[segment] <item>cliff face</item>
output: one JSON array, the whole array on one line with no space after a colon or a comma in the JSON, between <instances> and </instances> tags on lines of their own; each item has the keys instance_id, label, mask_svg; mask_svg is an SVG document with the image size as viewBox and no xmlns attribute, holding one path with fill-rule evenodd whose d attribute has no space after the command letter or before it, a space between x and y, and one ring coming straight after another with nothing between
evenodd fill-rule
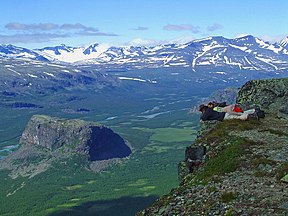
<instances>
[{"instance_id":1,"label":"cliff face","mask_svg":"<svg viewBox=\"0 0 288 216\"><path fill-rule=\"evenodd\" d=\"M266 117L258 121L256 120L246 121L234 120L222 122L206 122L202 124L197 138L193 144L186 149L185 158L179 165L179 173L180 185L154 203L151 207L137 214L140 215L284 215L288 213L288 143L288 119L286 113L280 112L287 103L287 79L265 81L250 81L241 88L237 100L242 106L250 107L255 104L266 111Z\"/></svg>"},{"instance_id":2,"label":"cliff face","mask_svg":"<svg viewBox=\"0 0 288 216\"><path fill-rule=\"evenodd\" d=\"M67 153L75 153L85 155L87 155L90 161L110 159L113 158L122 158L128 156L131 152L130 148L126 144L124 140L110 129L95 123L74 119L72 120L66 120L40 115L35 115L30 120L26 128L21 137L20 142L23 146L29 145L34 146L40 146L48 149L51 151L62 148Z\"/></svg>"},{"instance_id":3,"label":"cliff face","mask_svg":"<svg viewBox=\"0 0 288 216\"><path fill-rule=\"evenodd\" d=\"M98 164L100 163L101 168L105 168L105 164L112 163L108 160L113 160L116 158L125 158L131 154L131 149L121 137L110 129L96 123L73 119L74 120L68 120L42 115L34 115L29 121L20 139L21 148L6 158L0 161L0 168L9 169L13 177L21 176L33 176L48 169L52 162L75 156L80 156L85 158L88 165L93 171L99 171L99 167Z\"/></svg>"},{"instance_id":4,"label":"cliff face","mask_svg":"<svg viewBox=\"0 0 288 216\"><path fill-rule=\"evenodd\" d=\"M257 106L264 110L269 112L276 113L280 117L287 117L288 111L288 78L284 79L260 80L253 80L246 83L240 90L238 94L237 103L241 104L244 108L248 108L252 107Z\"/></svg>"}]
</instances>

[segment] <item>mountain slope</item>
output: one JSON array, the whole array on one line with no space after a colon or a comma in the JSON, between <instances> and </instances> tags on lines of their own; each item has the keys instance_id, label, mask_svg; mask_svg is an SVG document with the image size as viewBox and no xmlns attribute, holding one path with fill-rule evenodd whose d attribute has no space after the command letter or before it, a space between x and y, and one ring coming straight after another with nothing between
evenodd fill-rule
<instances>
[{"instance_id":1,"label":"mountain slope","mask_svg":"<svg viewBox=\"0 0 288 216\"><path fill-rule=\"evenodd\" d=\"M229 70L233 69L267 71L280 71L288 69L288 55L287 38L276 44L271 44L253 36L249 35L243 37L232 39L228 39L220 36L207 38L199 40L195 40L185 44L164 44L151 47L143 46L113 47L103 44L93 44L87 47L71 47L64 45L53 47L48 47L31 51L23 48L18 48L11 45L3 46L0 49L1 56L10 57L18 57L20 56L32 59L47 60L54 62L70 63L82 65L92 64L101 68L148 68L171 67L190 67L195 71L205 69L212 69Z\"/></svg>"},{"instance_id":2,"label":"mountain slope","mask_svg":"<svg viewBox=\"0 0 288 216\"><path fill-rule=\"evenodd\" d=\"M287 131L288 116L287 89L288 79L260 80L248 82L240 89L237 100L244 108L256 104L266 111L265 119L246 121L232 120L223 122L211 121L206 121L202 124L196 140L192 145L186 148L185 160L179 163L179 173L180 185L165 196L160 197L152 206L137 214L138 216L159 215L277 215L287 215L288 193L288 161L286 156L288 152L287 141L288 136Z\"/></svg>"},{"instance_id":3,"label":"mountain slope","mask_svg":"<svg viewBox=\"0 0 288 216\"><path fill-rule=\"evenodd\" d=\"M37 60L43 61L47 61L49 60L40 53L39 55L37 52L24 48L19 47L9 44L7 45L0 45L0 57L15 58L19 58Z\"/></svg>"}]
</instances>

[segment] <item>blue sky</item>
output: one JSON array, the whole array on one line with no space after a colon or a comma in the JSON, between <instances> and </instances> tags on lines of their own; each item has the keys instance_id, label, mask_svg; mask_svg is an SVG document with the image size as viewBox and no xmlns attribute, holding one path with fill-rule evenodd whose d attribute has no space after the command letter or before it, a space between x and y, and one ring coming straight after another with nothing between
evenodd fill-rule
<instances>
[{"instance_id":1,"label":"blue sky","mask_svg":"<svg viewBox=\"0 0 288 216\"><path fill-rule=\"evenodd\" d=\"M268 41L276 41L288 36L288 0L244 0L238 1L226 0L112 0L20 0L1 0L0 44L12 44L29 48L41 48L47 46L54 46L62 43L73 46L81 46L96 43L107 43L111 45L152 45L160 43L179 42L184 42L209 36L219 35L229 38L250 34Z\"/></svg>"}]
</instances>

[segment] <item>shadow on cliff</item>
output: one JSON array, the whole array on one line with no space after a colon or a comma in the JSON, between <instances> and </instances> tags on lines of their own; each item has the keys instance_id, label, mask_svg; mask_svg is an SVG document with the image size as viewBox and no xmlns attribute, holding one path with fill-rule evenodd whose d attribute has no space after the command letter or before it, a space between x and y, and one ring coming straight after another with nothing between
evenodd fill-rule
<instances>
[{"instance_id":1,"label":"shadow on cliff","mask_svg":"<svg viewBox=\"0 0 288 216\"><path fill-rule=\"evenodd\" d=\"M134 215L138 212L154 203L157 198L160 198L156 196L150 196L146 197L122 197L118 199L108 200L95 201L87 202L75 207L49 214L49 216L67 216L65 215L74 216L78 216L82 215L93 216L97 215L106 216L130 216Z\"/></svg>"}]
</instances>

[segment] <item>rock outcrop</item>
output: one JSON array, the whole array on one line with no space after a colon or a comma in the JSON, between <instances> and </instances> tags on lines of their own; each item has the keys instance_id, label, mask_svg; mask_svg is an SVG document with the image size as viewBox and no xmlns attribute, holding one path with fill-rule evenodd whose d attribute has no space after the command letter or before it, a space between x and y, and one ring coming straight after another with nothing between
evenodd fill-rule
<instances>
[{"instance_id":1,"label":"rock outcrop","mask_svg":"<svg viewBox=\"0 0 288 216\"><path fill-rule=\"evenodd\" d=\"M84 157L90 169L98 171L106 167L106 165L111 164L111 160L115 160L115 158L125 158L131 154L131 149L127 144L125 140L108 128L102 125L92 122L88 122L81 120L74 119L70 120L57 118L43 115L34 115L28 123L20 139L20 149L10 155L4 159L0 161L0 168L5 168L11 170L11 174L14 178L20 175L25 176L33 176L46 170L49 168L52 162L59 160L76 156ZM15 161L19 161L20 159L23 163L15 163ZM99 162L101 169L99 167L97 162Z\"/></svg>"},{"instance_id":2,"label":"rock outcrop","mask_svg":"<svg viewBox=\"0 0 288 216\"><path fill-rule=\"evenodd\" d=\"M239 91L237 99L237 103L242 105L245 109L257 106L266 111L274 113L277 113L279 117L288 117L288 77L283 79L261 80L253 80L246 83Z\"/></svg>"},{"instance_id":3,"label":"rock outcrop","mask_svg":"<svg viewBox=\"0 0 288 216\"><path fill-rule=\"evenodd\" d=\"M237 101L247 108L256 105L267 112L265 119L246 121L234 120L217 123L213 122L207 122L201 125L201 129L195 142L186 149L185 158L178 166L180 183L179 187L172 189L170 193L161 197L151 207L140 212L136 215L209 215L288 215L288 189L287 185L288 165L288 147L287 143L288 137L288 120L278 116L279 108L286 104L285 99L287 95L287 79L278 79L280 80L251 81L245 84L240 90Z\"/></svg>"}]
</instances>

